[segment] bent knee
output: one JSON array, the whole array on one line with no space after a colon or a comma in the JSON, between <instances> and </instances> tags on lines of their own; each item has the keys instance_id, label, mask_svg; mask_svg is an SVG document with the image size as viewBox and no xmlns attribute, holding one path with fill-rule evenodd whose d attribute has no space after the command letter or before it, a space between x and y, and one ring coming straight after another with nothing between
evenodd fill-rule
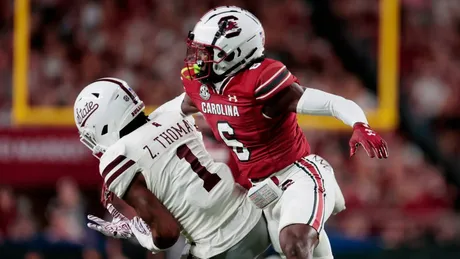
<instances>
[{"instance_id":1,"label":"bent knee","mask_svg":"<svg viewBox=\"0 0 460 259\"><path fill-rule=\"evenodd\" d=\"M319 240L318 233L314 228L308 225L304 224L295 224L287 226L280 231L280 245L283 252L289 258L294 256L294 258L311 258L314 249L318 244Z\"/></svg>"}]
</instances>

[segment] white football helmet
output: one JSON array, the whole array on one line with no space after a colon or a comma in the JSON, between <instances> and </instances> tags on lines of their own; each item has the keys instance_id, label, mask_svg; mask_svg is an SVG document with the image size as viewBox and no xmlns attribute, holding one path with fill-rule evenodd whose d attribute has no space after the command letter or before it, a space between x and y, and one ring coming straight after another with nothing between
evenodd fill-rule
<instances>
[{"instance_id":1,"label":"white football helmet","mask_svg":"<svg viewBox=\"0 0 460 259\"><path fill-rule=\"evenodd\" d=\"M115 78L102 78L88 85L81 91L76 100L74 106L74 119L80 135L80 141L93 151L93 155L99 158L102 153L111 145L120 139L120 131L126 126L144 110L145 106L134 91L128 85L125 81Z\"/></svg>"},{"instance_id":2,"label":"white football helmet","mask_svg":"<svg viewBox=\"0 0 460 259\"><path fill-rule=\"evenodd\" d=\"M222 81L225 77L232 76L245 67L253 60L262 57L264 53L265 36L263 27L259 20L252 14L248 11L235 6L223 6L212 9L204 15L189 34L187 42L187 54L185 60L190 76L194 79L204 81L209 81L214 83Z\"/></svg>"}]
</instances>

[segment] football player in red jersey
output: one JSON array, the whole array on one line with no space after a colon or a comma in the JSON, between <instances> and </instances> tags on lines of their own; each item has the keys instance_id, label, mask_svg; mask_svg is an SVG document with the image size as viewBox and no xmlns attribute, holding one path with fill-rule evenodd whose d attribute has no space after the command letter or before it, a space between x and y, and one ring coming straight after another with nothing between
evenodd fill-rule
<instances>
[{"instance_id":1,"label":"football player in red jersey","mask_svg":"<svg viewBox=\"0 0 460 259\"><path fill-rule=\"evenodd\" d=\"M264 58L264 31L262 25L254 15L247 11L238 7L226 6L213 9L204 15L189 34L187 45L186 67L180 73L186 93L181 109L185 114L201 112L212 129L215 137L231 148L241 174L251 179L253 186L249 191L249 197L259 207L263 209L274 248L288 258L317 258L326 259L333 258L328 238L323 229L324 223L330 215L345 209L345 201L334 176L332 168L326 160L310 153L310 147L296 119L296 113L302 114L334 116L354 129L350 141L350 157L354 154L358 146L362 146L370 157L388 158L387 144L368 124L363 110L354 102L335 95L318 90L300 86L298 81L280 61Z\"/></svg>"}]
</instances>

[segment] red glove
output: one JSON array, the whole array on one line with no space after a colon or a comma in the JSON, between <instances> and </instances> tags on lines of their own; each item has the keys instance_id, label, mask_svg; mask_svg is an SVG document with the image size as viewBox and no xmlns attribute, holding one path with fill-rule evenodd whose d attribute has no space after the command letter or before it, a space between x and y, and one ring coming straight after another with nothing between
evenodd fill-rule
<instances>
[{"instance_id":1,"label":"red glove","mask_svg":"<svg viewBox=\"0 0 460 259\"><path fill-rule=\"evenodd\" d=\"M388 158L389 155L388 152L387 144L379 134L373 130L367 124L360 122L356 122L353 127L353 133L351 138L349 142L350 150L350 157L354 155L358 146L361 145L367 153L369 157L373 158L377 155L378 159L384 158Z\"/></svg>"}]
</instances>

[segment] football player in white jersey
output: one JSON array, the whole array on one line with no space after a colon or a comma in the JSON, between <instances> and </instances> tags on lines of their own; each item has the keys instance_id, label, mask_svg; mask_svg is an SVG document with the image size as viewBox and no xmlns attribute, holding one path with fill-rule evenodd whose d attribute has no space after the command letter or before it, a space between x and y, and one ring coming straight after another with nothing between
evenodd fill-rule
<instances>
[{"instance_id":1,"label":"football player in white jersey","mask_svg":"<svg viewBox=\"0 0 460 259\"><path fill-rule=\"evenodd\" d=\"M113 78L102 78L84 88L78 96L74 106L75 121L80 134L81 141L92 150L94 155L100 159L100 173L108 189L136 210L138 216L131 220L119 219L105 230L111 231L114 236L119 232L127 231L126 237L135 236L140 244L154 253L165 250L174 245L181 233L192 245L189 253L198 258L228 258L251 259L256 257L264 251L270 243L264 218L261 211L246 198L246 192L239 185L235 184L230 170L225 164L214 162L204 147L201 135L196 129L192 117L185 118L180 109L183 97L175 99L163 105L148 117L144 113L144 104L126 82ZM129 225L128 231L124 222Z\"/></svg>"}]
</instances>

